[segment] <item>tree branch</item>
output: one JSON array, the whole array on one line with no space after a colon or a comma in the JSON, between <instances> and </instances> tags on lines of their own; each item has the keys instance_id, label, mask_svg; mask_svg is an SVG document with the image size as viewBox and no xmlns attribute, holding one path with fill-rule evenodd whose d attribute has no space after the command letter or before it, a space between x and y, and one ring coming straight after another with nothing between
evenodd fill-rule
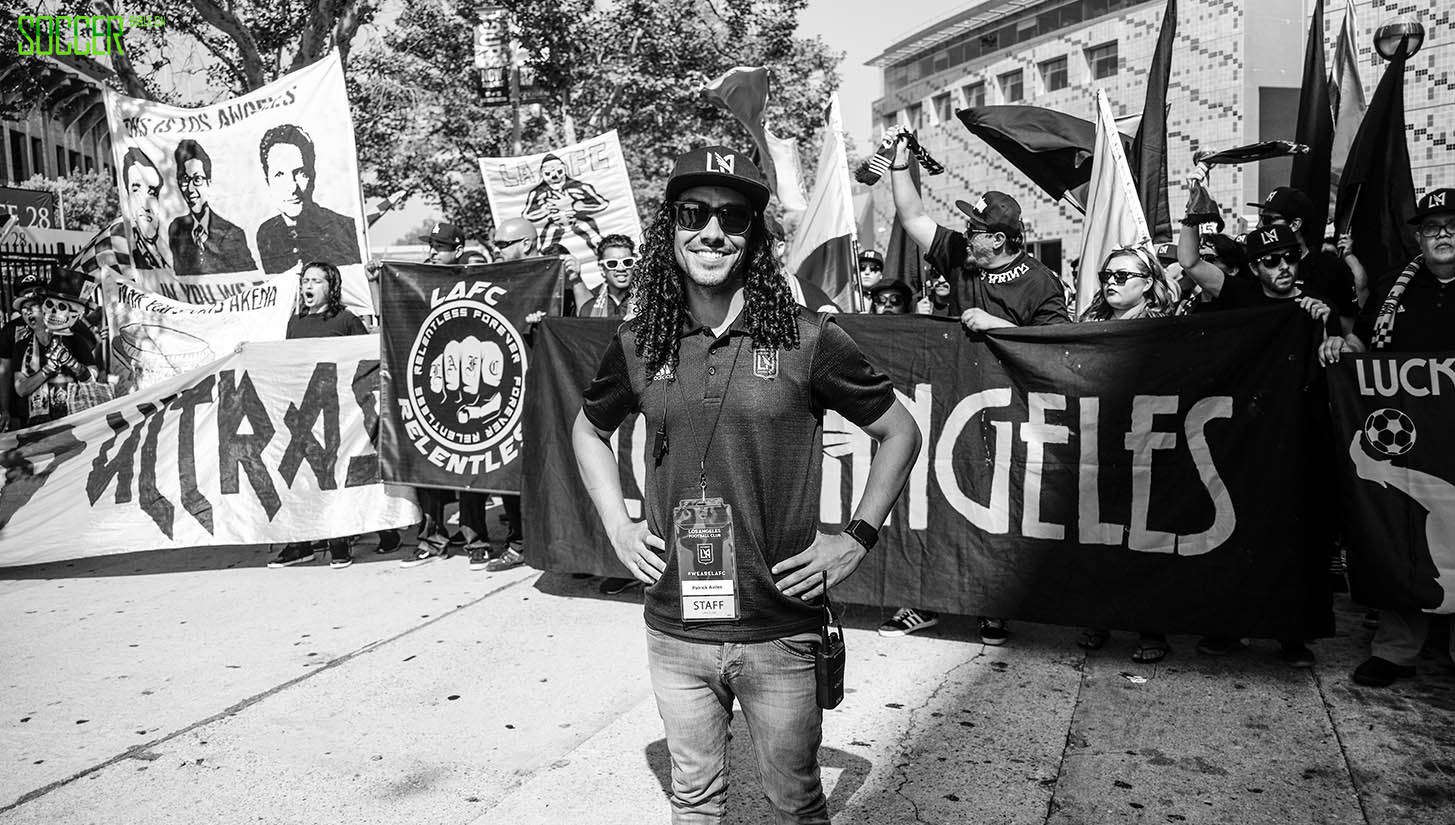
<instances>
[{"instance_id":1,"label":"tree branch","mask_svg":"<svg viewBox=\"0 0 1455 825\"><path fill-rule=\"evenodd\" d=\"M256 41L249 30L233 12L220 6L216 0L190 0L193 6L202 18L229 38L237 45L241 61L241 72L247 87L245 91L252 91L266 84L263 59Z\"/></svg>"},{"instance_id":2,"label":"tree branch","mask_svg":"<svg viewBox=\"0 0 1455 825\"><path fill-rule=\"evenodd\" d=\"M316 60L326 46L326 34L331 32L334 20L335 0L312 0L310 9L306 12L304 25L299 37L298 47L288 70L292 71L300 69Z\"/></svg>"}]
</instances>

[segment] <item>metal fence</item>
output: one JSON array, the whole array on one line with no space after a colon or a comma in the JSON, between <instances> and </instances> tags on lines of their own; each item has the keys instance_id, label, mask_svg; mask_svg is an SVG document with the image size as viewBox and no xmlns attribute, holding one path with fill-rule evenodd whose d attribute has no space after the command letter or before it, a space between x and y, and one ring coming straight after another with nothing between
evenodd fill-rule
<instances>
[{"instance_id":1,"label":"metal fence","mask_svg":"<svg viewBox=\"0 0 1455 825\"><path fill-rule=\"evenodd\" d=\"M0 319L8 318L12 311L15 283L26 274L33 273L46 277L56 265L64 266L70 262L77 250L67 248L66 244L34 244L24 239L14 239L0 245Z\"/></svg>"}]
</instances>

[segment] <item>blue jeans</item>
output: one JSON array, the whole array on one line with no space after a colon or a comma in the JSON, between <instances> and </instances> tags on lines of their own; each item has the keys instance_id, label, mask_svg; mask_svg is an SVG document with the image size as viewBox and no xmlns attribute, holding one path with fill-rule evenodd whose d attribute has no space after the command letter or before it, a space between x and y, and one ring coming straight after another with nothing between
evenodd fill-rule
<instances>
[{"instance_id":1,"label":"blue jeans","mask_svg":"<svg viewBox=\"0 0 1455 825\"><path fill-rule=\"evenodd\" d=\"M747 721L766 795L773 806L777 825L826 825L829 821L817 756L822 737L822 712L816 705L813 643L781 639L759 643L704 644L681 641L648 627L648 660L652 684L672 761L672 822L676 825L722 822L728 783L728 740L735 697Z\"/></svg>"}]
</instances>

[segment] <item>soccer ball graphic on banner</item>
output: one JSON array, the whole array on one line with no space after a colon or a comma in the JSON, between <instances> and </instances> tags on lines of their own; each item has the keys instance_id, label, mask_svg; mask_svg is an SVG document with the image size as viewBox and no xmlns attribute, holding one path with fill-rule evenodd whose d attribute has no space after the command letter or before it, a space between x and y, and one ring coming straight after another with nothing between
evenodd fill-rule
<instances>
[{"instance_id":1,"label":"soccer ball graphic on banner","mask_svg":"<svg viewBox=\"0 0 1455 825\"><path fill-rule=\"evenodd\" d=\"M1390 408L1382 408L1369 414L1364 423L1362 432L1367 443L1374 451L1391 458L1401 456L1409 452L1415 442L1417 434L1414 423L1404 412Z\"/></svg>"}]
</instances>

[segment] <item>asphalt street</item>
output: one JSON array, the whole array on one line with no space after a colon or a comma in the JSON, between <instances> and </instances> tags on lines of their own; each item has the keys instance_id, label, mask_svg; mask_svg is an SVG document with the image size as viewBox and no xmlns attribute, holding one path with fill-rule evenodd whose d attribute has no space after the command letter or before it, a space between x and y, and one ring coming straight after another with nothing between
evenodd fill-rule
<instances>
[{"instance_id":1,"label":"asphalt street","mask_svg":"<svg viewBox=\"0 0 1455 825\"><path fill-rule=\"evenodd\" d=\"M0 825L88 823L419 823L511 825L668 822L668 758L646 673L639 590L601 597L594 581L524 568L497 574L469 571L462 556L407 570L367 548L351 568L266 569L267 547L233 547L119 556L0 571ZM1174 653L1156 666L1130 662L1135 636L1118 632L1104 649L1089 654L1077 648L1078 629L1013 622L1010 644L997 648L980 645L972 618L956 617L911 638L884 639L873 630L890 611L859 606L848 611L848 698L827 716L821 761L835 823L1224 823L1455 824L1455 668L1444 658L1422 659L1418 678L1387 689L1358 688L1347 677L1368 650L1361 609L1339 599L1337 636L1313 644L1320 661L1311 671L1287 668L1267 641L1222 659L1198 655L1191 637L1173 637ZM734 723L730 823L770 822L741 718Z\"/></svg>"}]
</instances>

